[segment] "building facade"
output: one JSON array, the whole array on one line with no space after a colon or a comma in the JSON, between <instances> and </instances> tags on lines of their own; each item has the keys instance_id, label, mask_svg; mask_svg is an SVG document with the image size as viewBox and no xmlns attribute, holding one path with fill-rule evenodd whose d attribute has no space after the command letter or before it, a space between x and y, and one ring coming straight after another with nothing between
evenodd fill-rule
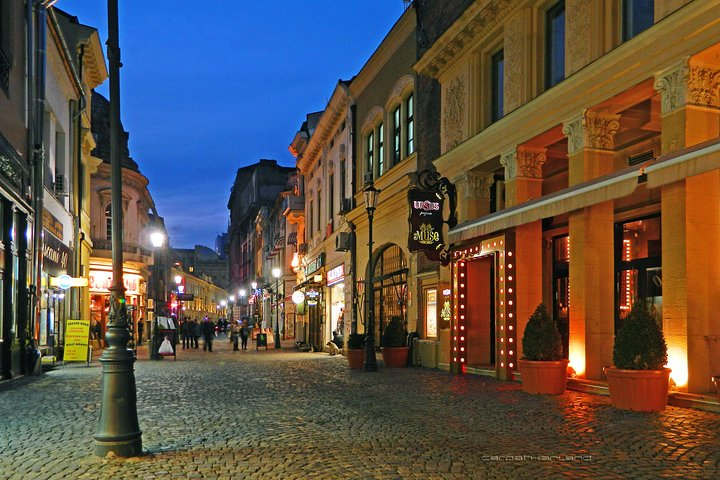
<instances>
[{"instance_id":1,"label":"building facade","mask_svg":"<svg viewBox=\"0 0 720 480\"><path fill-rule=\"evenodd\" d=\"M521 339L527 319L539 303L545 303L558 324L572 369L578 378L604 381L603 367L612 364L613 338L633 302L646 301L662 320L675 389L696 393L707 392L720 365L717 342L720 325L713 316L710 299L717 297L717 248L720 241L720 161L718 157L718 26L707 20L720 14L715 2L690 1L616 2L567 0L552 2L474 2L422 57L415 67L419 74L439 80L442 90L440 153L433 164L463 191L464 201L459 202L460 224L449 233L454 252L451 267L453 306L452 332L447 362L455 371L473 371L512 379L522 354Z\"/></svg>"},{"instance_id":2,"label":"building facade","mask_svg":"<svg viewBox=\"0 0 720 480\"><path fill-rule=\"evenodd\" d=\"M92 323L99 322L104 336L109 312L110 292L109 288L112 284L112 231L111 176L109 132L109 101L93 91L92 104L92 131L97 143L92 155L102 161L91 175L91 227L90 234L93 246L89 271L90 311ZM148 190L148 180L140 171L137 164L129 155L127 144L128 135L126 131L121 143L123 226L123 276L128 314L134 333L139 321L147 322L147 287L153 253L151 249L150 234L155 226L151 221L151 213L155 212L154 202Z\"/></svg>"}]
</instances>

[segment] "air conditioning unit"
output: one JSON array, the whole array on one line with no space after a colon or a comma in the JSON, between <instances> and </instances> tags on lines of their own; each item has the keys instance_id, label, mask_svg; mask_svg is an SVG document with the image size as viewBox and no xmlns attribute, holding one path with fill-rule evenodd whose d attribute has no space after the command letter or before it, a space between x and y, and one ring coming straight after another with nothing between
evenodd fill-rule
<instances>
[{"instance_id":1,"label":"air conditioning unit","mask_svg":"<svg viewBox=\"0 0 720 480\"><path fill-rule=\"evenodd\" d=\"M336 237L336 246L335 251L346 252L350 250L352 246L352 234L349 232L339 232Z\"/></svg>"},{"instance_id":2,"label":"air conditioning unit","mask_svg":"<svg viewBox=\"0 0 720 480\"><path fill-rule=\"evenodd\" d=\"M341 199L340 206L339 214L341 215L345 215L349 213L354 207L354 200L351 196L350 198L345 198Z\"/></svg>"},{"instance_id":3,"label":"air conditioning unit","mask_svg":"<svg viewBox=\"0 0 720 480\"><path fill-rule=\"evenodd\" d=\"M67 189L66 179L64 175L60 174L56 174L54 184L54 191L55 195L60 196L65 196L68 194Z\"/></svg>"}]
</instances>

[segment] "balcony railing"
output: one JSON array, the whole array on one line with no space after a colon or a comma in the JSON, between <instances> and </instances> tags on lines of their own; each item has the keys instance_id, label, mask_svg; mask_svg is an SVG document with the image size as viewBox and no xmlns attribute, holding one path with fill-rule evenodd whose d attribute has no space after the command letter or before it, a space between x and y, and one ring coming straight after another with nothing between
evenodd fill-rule
<instances>
[{"instance_id":1,"label":"balcony railing","mask_svg":"<svg viewBox=\"0 0 720 480\"><path fill-rule=\"evenodd\" d=\"M149 257L151 255L151 251L138 245L124 242L123 245L123 252L126 253L135 254ZM112 251L112 240L97 239L93 239L94 250L105 250Z\"/></svg>"}]
</instances>

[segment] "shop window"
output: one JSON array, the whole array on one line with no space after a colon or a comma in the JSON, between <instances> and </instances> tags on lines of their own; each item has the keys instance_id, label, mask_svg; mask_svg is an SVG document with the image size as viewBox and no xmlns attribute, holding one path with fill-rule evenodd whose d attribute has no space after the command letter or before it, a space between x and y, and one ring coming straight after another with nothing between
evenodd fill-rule
<instances>
[{"instance_id":1,"label":"shop window","mask_svg":"<svg viewBox=\"0 0 720 480\"><path fill-rule=\"evenodd\" d=\"M425 336L428 338L433 338L437 337L438 325L437 299L438 293L437 288L425 289Z\"/></svg>"},{"instance_id":2,"label":"shop window","mask_svg":"<svg viewBox=\"0 0 720 480\"><path fill-rule=\"evenodd\" d=\"M565 0L556 3L546 11L545 18L545 88L548 89L562 81L565 74Z\"/></svg>"},{"instance_id":3,"label":"shop window","mask_svg":"<svg viewBox=\"0 0 720 480\"><path fill-rule=\"evenodd\" d=\"M615 251L616 263L616 330L630 311L635 301L644 301L659 317L662 312L662 276L661 253L661 221L660 216L648 218L617 224L616 229Z\"/></svg>"},{"instance_id":4,"label":"shop window","mask_svg":"<svg viewBox=\"0 0 720 480\"><path fill-rule=\"evenodd\" d=\"M622 38L624 42L636 36L650 27L654 24L654 0L622 0Z\"/></svg>"},{"instance_id":5,"label":"shop window","mask_svg":"<svg viewBox=\"0 0 720 480\"><path fill-rule=\"evenodd\" d=\"M569 276L570 254L570 239L568 235L553 238L553 315L562 339L564 357L568 359L569 349L569 315L570 291Z\"/></svg>"}]
</instances>

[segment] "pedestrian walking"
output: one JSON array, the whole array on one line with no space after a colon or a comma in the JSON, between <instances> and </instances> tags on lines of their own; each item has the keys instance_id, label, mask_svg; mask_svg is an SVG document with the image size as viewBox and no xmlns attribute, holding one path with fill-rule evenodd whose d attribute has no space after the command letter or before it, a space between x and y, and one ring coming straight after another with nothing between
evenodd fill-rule
<instances>
[{"instance_id":1,"label":"pedestrian walking","mask_svg":"<svg viewBox=\"0 0 720 480\"><path fill-rule=\"evenodd\" d=\"M185 349L189 347L192 341L190 331L192 324L188 318L181 325L180 330L182 341L182 348Z\"/></svg>"},{"instance_id":2,"label":"pedestrian walking","mask_svg":"<svg viewBox=\"0 0 720 480\"><path fill-rule=\"evenodd\" d=\"M144 326L144 319L140 318L138 322L137 330L138 334L138 346L142 345Z\"/></svg>"},{"instance_id":3,"label":"pedestrian walking","mask_svg":"<svg viewBox=\"0 0 720 480\"><path fill-rule=\"evenodd\" d=\"M239 335L240 335L241 342L241 346L242 350L247 350L247 348L248 338L250 333L248 325L247 320L243 320L241 324Z\"/></svg>"},{"instance_id":4,"label":"pedestrian walking","mask_svg":"<svg viewBox=\"0 0 720 480\"><path fill-rule=\"evenodd\" d=\"M202 324L202 331L204 339L203 351L207 351L212 352L212 346L213 338L215 334L215 326L213 322L207 317L205 317Z\"/></svg>"},{"instance_id":5,"label":"pedestrian walking","mask_svg":"<svg viewBox=\"0 0 720 480\"><path fill-rule=\"evenodd\" d=\"M233 351L238 351L239 341L239 336L241 328L240 322L238 321L234 323L233 324L230 331L230 336L233 346Z\"/></svg>"},{"instance_id":6,"label":"pedestrian walking","mask_svg":"<svg viewBox=\"0 0 720 480\"><path fill-rule=\"evenodd\" d=\"M191 333L193 337L194 343L194 348L197 349L199 348L199 339L202 334L202 325L198 323L197 319L193 319L193 325L192 323Z\"/></svg>"}]
</instances>

